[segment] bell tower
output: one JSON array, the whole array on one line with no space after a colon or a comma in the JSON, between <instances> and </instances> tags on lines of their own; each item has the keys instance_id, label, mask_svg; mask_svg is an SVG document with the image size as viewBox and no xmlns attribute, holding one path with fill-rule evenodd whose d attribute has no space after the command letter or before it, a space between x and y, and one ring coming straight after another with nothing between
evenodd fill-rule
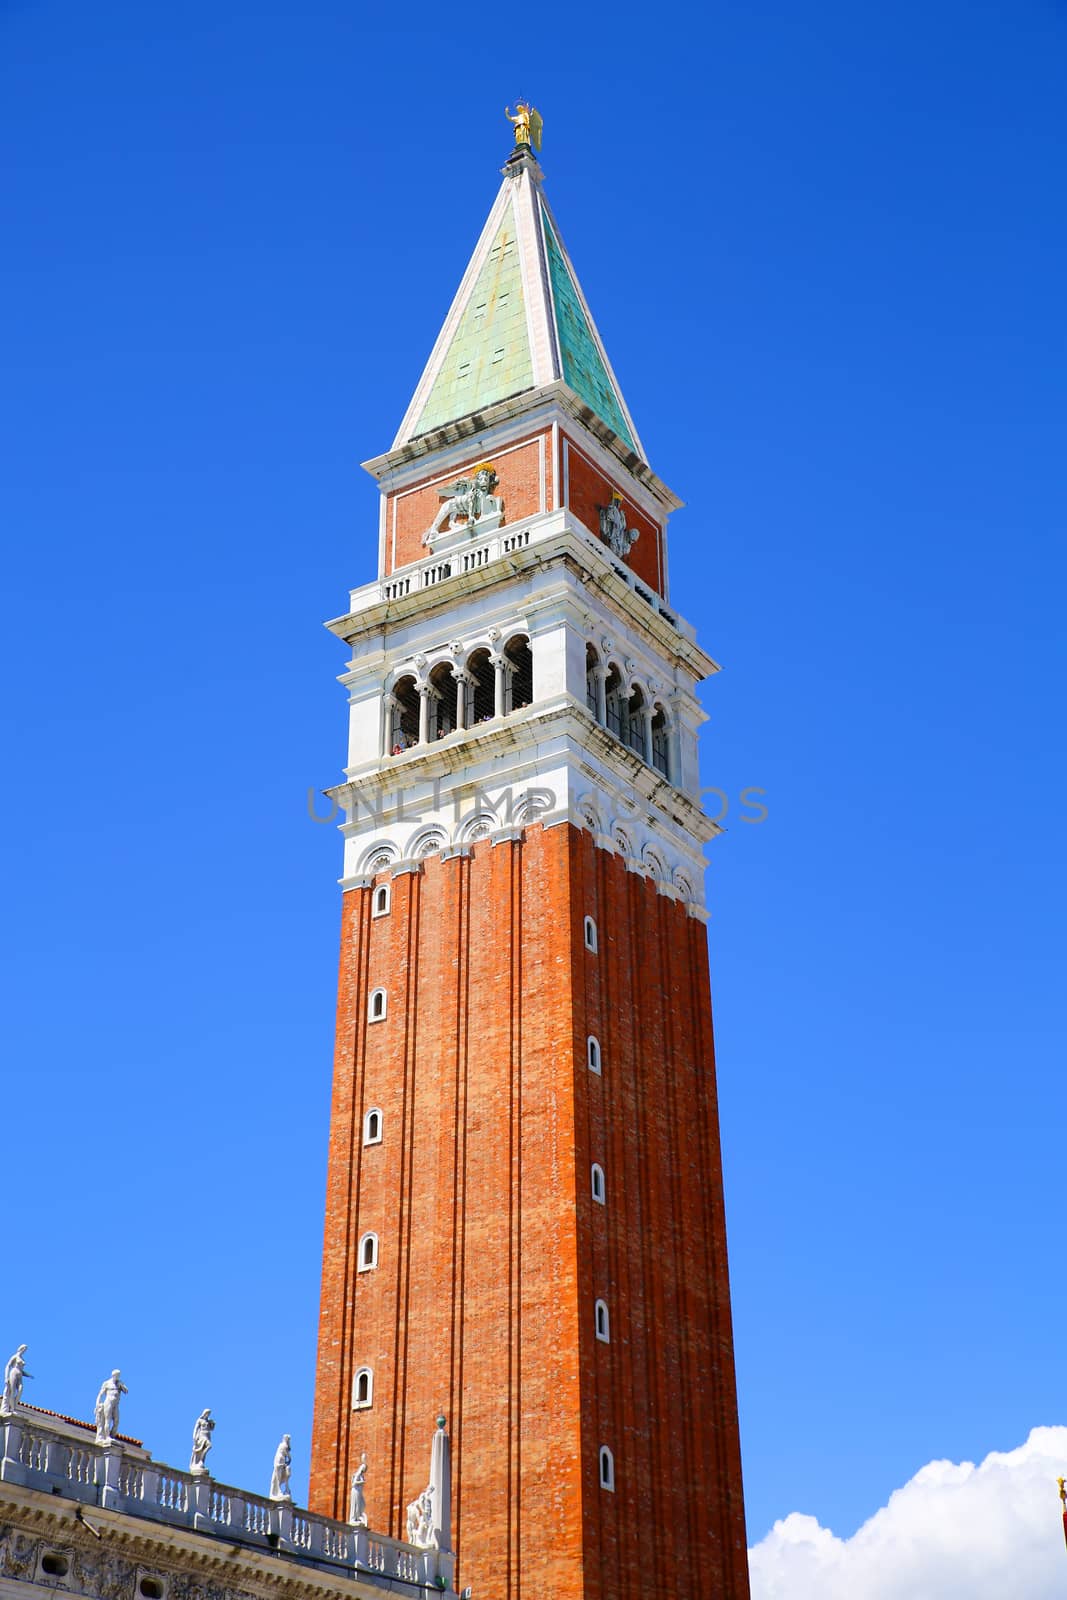
<instances>
[{"instance_id":1,"label":"bell tower","mask_svg":"<svg viewBox=\"0 0 1067 1600\"><path fill-rule=\"evenodd\" d=\"M350 1478L366 1451L370 1524L403 1538L405 1507L420 1490L426 1426L439 1412L449 1419L456 1582L480 1600L745 1600L748 1586L705 925L703 846L719 831L699 807L697 682L717 670L669 596L665 529L680 502L651 469L545 195L533 108L519 106L503 182L391 450L365 464L381 488L377 575L328 626L348 648L349 764L335 795L345 814L342 930L311 1489L313 1509L344 1518Z\"/></svg>"}]
</instances>

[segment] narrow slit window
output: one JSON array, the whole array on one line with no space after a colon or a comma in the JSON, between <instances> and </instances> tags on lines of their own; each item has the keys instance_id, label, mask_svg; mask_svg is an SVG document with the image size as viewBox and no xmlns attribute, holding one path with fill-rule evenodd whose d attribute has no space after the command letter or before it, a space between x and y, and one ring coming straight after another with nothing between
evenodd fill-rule
<instances>
[{"instance_id":1,"label":"narrow slit window","mask_svg":"<svg viewBox=\"0 0 1067 1600\"><path fill-rule=\"evenodd\" d=\"M372 914L374 918L383 917L389 913L391 900L390 889L389 885L383 884L374 889Z\"/></svg>"},{"instance_id":2,"label":"narrow slit window","mask_svg":"<svg viewBox=\"0 0 1067 1600\"><path fill-rule=\"evenodd\" d=\"M587 1042L587 1062L589 1070L599 1076L602 1071L601 1045L595 1036L589 1036Z\"/></svg>"},{"instance_id":3,"label":"narrow slit window","mask_svg":"<svg viewBox=\"0 0 1067 1600\"><path fill-rule=\"evenodd\" d=\"M360 1272L372 1270L378 1266L378 1236L372 1232L368 1232L360 1238L358 1254L358 1268Z\"/></svg>"},{"instance_id":4,"label":"narrow slit window","mask_svg":"<svg viewBox=\"0 0 1067 1600\"><path fill-rule=\"evenodd\" d=\"M584 940L585 948L591 952L596 953L598 949L598 936L596 923L592 917L586 916L584 920Z\"/></svg>"},{"instance_id":5,"label":"narrow slit window","mask_svg":"<svg viewBox=\"0 0 1067 1600\"><path fill-rule=\"evenodd\" d=\"M615 1488L614 1465L613 1455L609 1447L602 1445L599 1452L599 1474L600 1488L614 1493Z\"/></svg>"},{"instance_id":6,"label":"narrow slit window","mask_svg":"<svg viewBox=\"0 0 1067 1600\"><path fill-rule=\"evenodd\" d=\"M591 1170L591 1191L594 1202L602 1205L606 1204L606 1187L604 1169L597 1163L593 1163Z\"/></svg>"},{"instance_id":7,"label":"narrow slit window","mask_svg":"<svg viewBox=\"0 0 1067 1600\"><path fill-rule=\"evenodd\" d=\"M364 1133L363 1142L365 1146L372 1145L382 1142L382 1111L376 1107L367 1111L364 1120Z\"/></svg>"},{"instance_id":8,"label":"narrow slit window","mask_svg":"<svg viewBox=\"0 0 1067 1600\"><path fill-rule=\"evenodd\" d=\"M362 1409L369 1408L373 1401L373 1371L368 1367L361 1367L356 1373L353 1380L352 1401L353 1409Z\"/></svg>"},{"instance_id":9,"label":"narrow slit window","mask_svg":"<svg viewBox=\"0 0 1067 1600\"><path fill-rule=\"evenodd\" d=\"M610 1322L608 1308L604 1299L597 1299L595 1303L595 1331L597 1340L606 1343L610 1343Z\"/></svg>"},{"instance_id":10,"label":"narrow slit window","mask_svg":"<svg viewBox=\"0 0 1067 1600\"><path fill-rule=\"evenodd\" d=\"M387 1012L387 997L385 988L377 988L371 992L369 1004L369 1021L377 1022L385 1019Z\"/></svg>"}]
</instances>

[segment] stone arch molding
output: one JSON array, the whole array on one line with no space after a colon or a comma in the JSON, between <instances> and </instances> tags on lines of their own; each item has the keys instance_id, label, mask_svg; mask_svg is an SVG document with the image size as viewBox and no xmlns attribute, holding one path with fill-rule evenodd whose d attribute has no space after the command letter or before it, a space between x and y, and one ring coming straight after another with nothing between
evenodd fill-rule
<instances>
[{"instance_id":1,"label":"stone arch molding","mask_svg":"<svg viewBox=\"0 0 1067 1600\"><path fill-rule=\"evenodd\" d=\"M437 825L431 825L417 831L410 841L407 851L408 859L419 859L434 854L447 847L450 842L449 835L445 828Z\"/></svg>"},{"instance_id":2,"label":"stone arch molding","mask_svg":"<svg viewBox=\"0 0 1067 1600\"><path fill-rule=\"evenodd\" d=\"M412 834L403 853L395 840L380 838L369 845L360 857L358 870L361 876L371 877L400 863L420 860L447 849L455 843L470 844L496 835L503 829L516 823L523 827L541 819L546 809L542 796L548 792L534 790L520 798L513 820L483 808L469 815L452 831L437 823L422 826ZM635 869L689 905L698 899L690 866L673 858L673 852L659 840L637 841L632 820L606 817L597 798L587 794L576 802L573 818L576 824L594 835L595 841L620 855Z\"/></svg>"},{"instance_id":3,"label":"stone arch molding","mask_svg":"<svg viewBox=\"0 0 1067 1600\"><path fill-rule=\"evenodd\" d=\"M656 847L646 843L641 854L641 859L651 877L659 883L670 883L672 875L667 866L663 853Z\"/></svg>"},{"instance_id":4,"label":"stone arch molding","mask_svg":"<svg viewBox=\"0 0 1067 1600\"><path fill-rule=\"evenodd\" d=\"M600 796L585 793L575 804L574 819L577 824L593 834L598 844L603 844L625 859L633 869L652 879L669 895L675 895L688 904L698 902L692 872L688 865L677 860L670 848L658 839L638 841L634 824L630 818L605 817Z\"/></svg>"},{"instance_id":5,"label":"stone arch molding","mask_svg":"<svg viewBox=\"0 0 1067 1600\"><path fill-rule=\"evenodd\" d=\"M360 859L359 870L362 875L371 875L387 869L400 859L400 848L388 840L377 840L366 849Z\"/></svg>"},{"instance_id":6,"label":"stone arch molding","mask_svg":"<svg viewBox=\"0 0 1067 1600\"><path fill-rule=\"evenodd\" d=\"M591 651L595 660L592 664L608 672L616 670L623 686L629 694L639 690L647 706L662 711L667 728L673 732L677 722L676 709L672 703L673 695L670 689L651 676L643 673L636 662L622 651L607 637L596 638L590 630L585 636L586 651Z\"/></svg>"},{"instance_id":7,"label":"stone arch molding","mask_svg":"<svg viewBox=\"0 0 1067 1600\"><path fill-rule=\"evenodd\" d=\"M389 694L404 677L412 677L420 684L428 684L435 669L444 664L457 673L465 671L470 658L480 651L485 651L494 659L501 655L507 642L523 636L532 647L534 633L526 619L520 617L503 627L493 626L465 640L454 640L443 643L429 651L420 652L408 657L390 669L384 682L384 691Z\"/></svg>"},{"instance_id":8,"label":"stone arch molding","mask_svg":"<svg viewBox=\"0 0 1067 1600\"><path fill-rule=\"evenodd\" d=\"M489 837L501 827L500 819L493 813L486 811L479 811L461 823L458 838L465 843L472 843Z\"/></svg>"}]
</instances>

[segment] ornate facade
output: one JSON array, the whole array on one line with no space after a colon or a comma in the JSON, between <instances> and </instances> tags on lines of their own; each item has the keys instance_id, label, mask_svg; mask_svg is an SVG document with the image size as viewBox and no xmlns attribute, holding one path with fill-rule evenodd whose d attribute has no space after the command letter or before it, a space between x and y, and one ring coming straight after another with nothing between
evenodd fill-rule
<instances>
[{"instance_id":1,"label":"ornate facade","mask_svg":"<svg viewBox=\"0 0 1067 1600\"><path fill-rule=\"evenodd\" d=\"M276 1473L268 1497L214 1480L202 1462L185 1471L154 1460L138 1440L100 1427L19 1404L0 1411L0 1600L40 1600L59 1591L98 1600L326 1600L382 1600L383 1594L412 1593L420 1589L455 1597L449 1533L450 1486L447 1441L440 1424L431 1444L427 1523L397 1541L369 1530L362 1497L362 1516L328 1520L297 1507Z\"/></svg>"}]
</instances>

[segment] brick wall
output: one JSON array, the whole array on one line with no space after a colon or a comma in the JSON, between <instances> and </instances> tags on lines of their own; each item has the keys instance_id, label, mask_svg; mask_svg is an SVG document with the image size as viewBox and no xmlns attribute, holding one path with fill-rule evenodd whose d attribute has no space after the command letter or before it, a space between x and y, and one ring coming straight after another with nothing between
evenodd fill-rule
<instances>
[{"instance_id":1,"label":"brick wall","mask_svg":"<svg viewBox=\"0 0 1067 1600\"><path fill-rule=\"evenodd\" d=\"M349 891L344 910L311 1490L313 1509L344 1516L349 1474L368 1451L367 1501L372 1527L401 1535L405 1505L425 1484L434 1415L444 1408L454 1443L453 1533L464 1584L481 1600L724 1596L748 1595L704 928L582 831L567 826L528 828L523 842L478 843L469 858L427 858L420 871L393 879L390 915L371 919L371 890ZM352 1374L364 1363L375 1368L374 1406L351 1410ZM377 1270L356 1271L356 1241L371 1228L381 1240ZM371 1105L384 1112L383 1143L362 1148L362 1117ZM367 1024L366 996L378 984L389 990L386 1021ZM594 1300L602 1296L611 1310L611 1344L594 1339ZM616 1491L598 1485L599 1445L614 1451ZM590 1162L606 1169L607 1206L591 1200ZM602 1076L586 1068L587 1034L603 1045ZM581 931L587 913L598 921L599 952L586 952Z\"/></svg>"}]
</instances>

